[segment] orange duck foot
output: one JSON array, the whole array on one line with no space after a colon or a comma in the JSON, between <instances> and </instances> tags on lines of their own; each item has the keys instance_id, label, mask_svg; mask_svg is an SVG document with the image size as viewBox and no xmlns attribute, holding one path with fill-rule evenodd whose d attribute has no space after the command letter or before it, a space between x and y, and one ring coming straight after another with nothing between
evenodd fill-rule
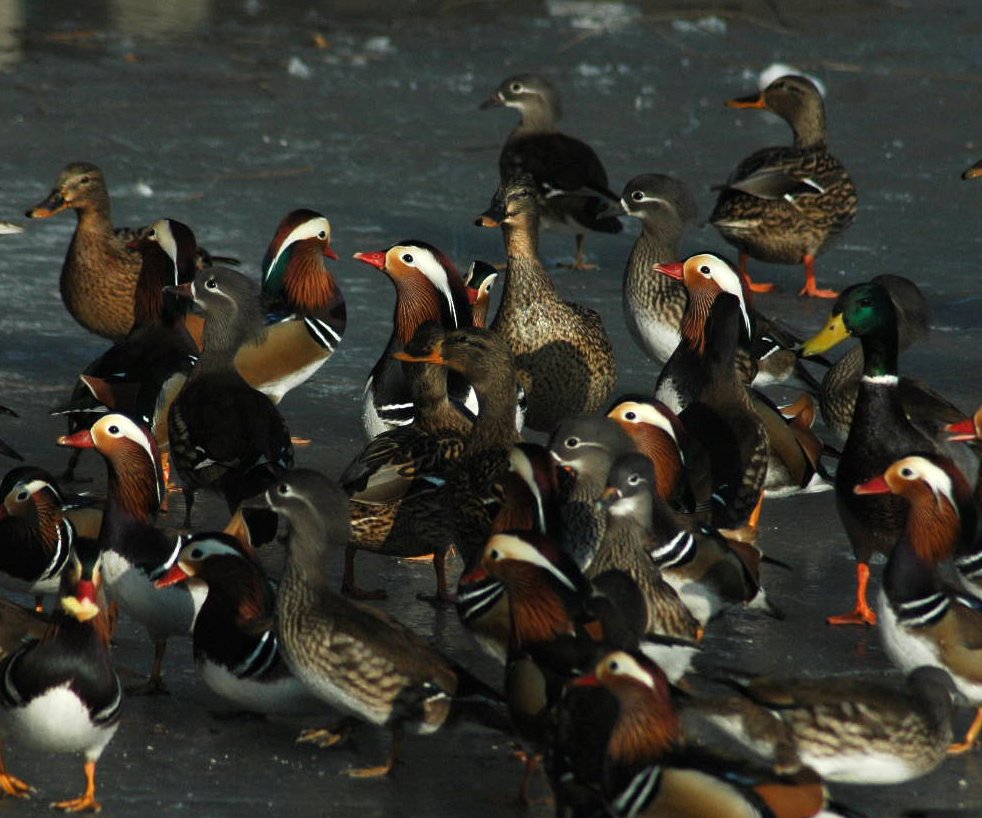
<instances>
[{"instance_id":1,"label":"orange duck foot","mask_svg":"<svg viewBox=\"0 0 982 818\"><path fill-rule=\"evenodd\" d=\"M68 812L81 812L85 811L100 812L103 806L95 798L96 789L95 780L95 762L88 760L85 764L85 771L87 784L84 794L78 798L55 802L49 805L53 808Z\"/></svg>"},{"instance_id":2,"label":"orange duck foot","mask_svg":"<svg viewBox=\"0 0 982 818\"><path fill-rule=\"evenodd\" d=\"M799 291L799 295L804 295L812 297L827 298L836 298L839 292L829 289L822 289L818 288L815 274L814 265L815 261L814 256L806 254L803 258L805 269L806 279L804 287Z\"/></svg>"},{"instance_id":3,"label":"orange duck foot","mask_svg":"<svg viewBox=\"0 0 982 818\"><path fill-rule=\"evenodd\" d=\"M856 569L857 575L857 590L856 607L852 613L828 617L826 621L830 625L862 625L875 626L877 622L877 615L869 606L867 600L867 592L870 576L870 570L867 562L859 562Z\"/></svg>"},{"instance_id":4,"label":"orange duck foot","mask_svg":"<svg viewBox=\"0 0 982 818\"><path fill-rule=\"evenodd\" d=\"M973 721L967 732L963 741L951 745L948 750L948 755L960 755L975 749L978 745L979 736L982 731L982 708L979 708Z\"/></svg>"},{"instance_id":5,"label":"orange duck foot","mask_svg":"<svg viewBox=\"0 0 982 818\"><path fill-rule=\"evenodd\" d=\"M19 798L29 798L31 793L36 791L34 788L22 780L8 774L8 773L0 773L0 788L8 796Z\"/></svg>"},{"instance_id":6,"label":"orange duck foot","mask_svg":"<svg viewBox=\"0 0 982 818\"><path fill-rule=\"evenodd\" d=\"M758 293L768 293L777 291L777 286L773 283L764 283L754 282L749 275L744 274L744 278L746 285L751 292Z\"/></svg>"}]
</instances>

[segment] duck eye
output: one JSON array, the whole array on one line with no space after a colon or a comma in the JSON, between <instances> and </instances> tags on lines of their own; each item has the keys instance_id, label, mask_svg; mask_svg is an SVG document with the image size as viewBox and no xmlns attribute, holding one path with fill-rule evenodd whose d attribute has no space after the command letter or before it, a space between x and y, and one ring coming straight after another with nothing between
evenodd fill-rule
<instances>
[{"instance_id":1,"label":"duck eye","mask_svg":"<svg viewBox=\"0 0 982 818\"><path fill-rule=\"evenodd\" d=\"M209 278L205 283L205 288L212 290L217 289L218 286L216 278Z\"/></svg>"},{"instance_id":2,"label":"duck eye","mask_svg":"<svg viewBox=\"0 0 982 818\"><path fill-rule=\"evenodd\" d=\"M88 184L91 180L89 176L84 176L79 179L80 184Z\"/></svg>"},{"instance_id":3,"label":"duck eye","mask_svg":"<svg viewBox=\"0 0 982 818\"><path fill-rule=\"evenodd\" d=\"M115 436L120 434L120 426L113 424L107 428L108 433Z\"/></svg>"},{"instance_id":4,"label":"duck eye","mask_svg":"<svg viewBox=\"0 0 982 818\"><path fill-rule=\"evenodd\" d=\"M404 263L408 264L412 264L414 260L413 254L408 253L404 253L401 258Z\"/></svg>"},{"instance_id":5,"label":"duck eye","mask_svg":"<svg viewBox=\"0 0 982 818\"><path fill-rule=\"evenodd\" d=\"M567 438L564 444L567 448L577 448L580 444L580 439L574 436L572 436Z\"/></svg>"},{"instance_id":6,"label":"duck eye","mask_svg":"<svg viewBox=\"0 0 982 818\"><path fill-rule=\"evenodd\" d=\"M617 660L610 660L608 663L608 670L613 672L617 672L620 668L619 669L619 664Z\"/></svg>"},{"instance_id":7,"label":"duck eye","mask_svg":"<svg viewBox=\"0 0 982 818\"><path fill-rule=\"evenodd\" d=\"M155 229L151 229L147 234L147 238L151 240L156 240L157 236Z\"/></svg>"},{"instance_id":8,"label":"duck eye","mask_svg":"<svg viewBox=\"0 0 982 818\"><path fill-rule=\"evenodd\" d=\"M190 557L196 560L200 560L204 555L201 549L195 547L190 553Z\"/></svg>"},{"instance_id":9,"label":"duck eye","mask_svg":"<svg viewBox=\"0 0 982 818\"><path fill-rule=\"evenodd\" d=\"M637 413L632 410L625 413L624 416L625 420L633 421L637 419Z\"/></svg>"},{"instance_id":10,"label":"duck eye","mask_svg":"<svg viewBox=\"0 0 982 818\"><path fill-rule=\"evenodd\" d=\"M513 82L510 86L510 90L514 93L518 93L522 92L523 88L522 84L519 82Z\"/></svg>"},{"instance_id":11,"label":"duck eye","mask_svg":"<svg viewBox=\"0 0 982 818\"><path fill-rule=\"evenodd\" d=\"M639 190L632 191L631 197L634 201L639 202L644 198L643 192Z\"/></svg>"},{"instance_id":12,"label":"duck eye","mask_svg":"<svg viewBox=\"0 0 982 818\"><path fill-rule=\"evenodd\" d=\"M24 502L30 497L30 493L27 489L23 489L16 495L15 500L18 502Z\"/></svg>"},{"instance_id":13,"label":"duck eye","mask_svg":"<svg viewBox=\"0 0 982 818\"><path fill-rule=\"evenodd\" d=\"M289 485L285 483L282 483L277 486L277 490L280 495L285 496L290 493L290 489Z\"/></svg>"},{"instance_id":14,"label":"duck eye","mask_svg":"<svg viewBox=\"0 0 982 818\"><path fill-rule=\"evenodd\" d=\"M909 467L905 467L900 470L901 476L908 479L914 477L914 471Z\"/></svg>"},{"instance_id":15,"label":"duck eye","mask_svg":"<svg viewBox=\"0 0 982 818\"><path fill-rule=\"evenodd\" d=\"M326 231L322 230L318 232L318 238L323 240L327 238L327 236Z\"/></svg>"},{"instance_id":16,"label":"duck eye","mask_svg":"<svg viewBox=\"0 0 982 818\"><path fill-rule=\"evenodd\" d=\"M640 475L635 473L635 474L630 475L627 481L628 485L635 486L641 483L641 479Z\"/></svg>"},{"instance_id":17,"label":"duck eye","mask_svg":"<svg viewBox=\"0 0 982 818\"><path fill-rule=\"evenodd\" d=\"M489 554L490 559L494 561L498 561L503 557L500 551L496 549L492 549Z\"/></svg>"},{"instance_id":18,"label":"duck eye","mask_svg":"<svg viewBox=\"0 0 982 818\"><path fill-rule=\"evenodd\" d=\"M701 265L698 271L707 277L711 275L711 268L707 265Z\"/></svg>"}]
</instances>

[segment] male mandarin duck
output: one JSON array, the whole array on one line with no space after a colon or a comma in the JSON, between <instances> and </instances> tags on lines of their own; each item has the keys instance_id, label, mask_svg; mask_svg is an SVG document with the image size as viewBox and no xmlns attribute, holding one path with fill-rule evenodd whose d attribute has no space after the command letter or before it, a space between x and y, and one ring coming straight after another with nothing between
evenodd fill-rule
<instances>
[{"instance_id":1,"label":"male mandarin duck","mask_svg":"<svg viewBox=\"0 0 982 818\"><path fill-rule=\"evenodd\" d=\"M676 591L701 629L724 609L736 606L758 607L779 617L765 596L759 573L761 553L754 545L728 538L717 529L694 523L671 509L666 501L654 492L655 470L650 460L641 453L621 455L612 465L602 500L610 515L609 529L614 526L636 541L663 580Z\"/></svg>"},{"instance_id":2,"label":"male mandarin duck","mask_svg":"<svg viewBox=\"0 0 982 818\"><path fill-rule=\"evenodd\" d=\"M146 229L114 228L110 219L110 198L103 173L96 165L86 162L73 162L62 170L54 188L46 199L25 213L30 218L48 218L67 209L75 210L78 222L61 271L60 288L63 301L73 318L88 330L114 341L122 340L132 328L134 319L134 304L141 265L139 256L128 250L127 243L143 233ZM203 251L199 254L201 264L210 264L213 258ZM229 263L235 263L234 259L214 258Z\"/></svg>"},{"instance_id":3,"label":"male mandarin duck","mask_svg":"<svg viewBox=\"0 0 982 818\"><path fill-rule=\"evenodd\" d=\"M289 213L281 220L263 258L262 269L262 294L267 316L267 331L261 343L243 345L236 351L234 362L239 374L252 386L279 403L285 393L306 381L330 358L340 343L346 328L346 309L344 295L324 260L339 258L331 246L331 225L327 218L312 210L298 209Z\"/></svg>"},{"instance_id":4,"label":"male mandarin duck","mask_svg":"<svg viewBox=\"0 0 982 818\"><path fill-rule=\"evenodd\" d=\"M609 734L603 766L603 794L608 813L616 818L715 818L722 816L770 816L774 818L804 818L833 814L823 811L828 800L820 778L807 769L794 776L781 776L762 767L754 767L726 757L686 746L683 742L681 720L672 703L668 681L659 666L642 657L618 650L602 657L593 670L573 682L576 688L601 685L614 694L618 706L617 715Z\"/></svg>"},{"instance_id":5,"label":"male mandarin duck","mask_svg":"<svg viewBox=\"0 0 982 818\"><path fill-rule=\"evenodd\" d=\"M561 528L559 475L554 461L548 450L538 444L519 442L509 451L507 472L501 476L501 497L500 508L492 521L491 532L526 531L546 536L556 536ZM470 582L465 580L472 565L468 565L458 583L456 601L457 612L464 627L473 635L484 650L502 663L506 662L509 628L508 599L501 582L489 577ZM477 561L484 556L478 553Z\"/></svg>"},{"instance_id":6,"label":"male mandarin duck","mask_svg":"<svg viewBox=\"0 0 982 818\"><path fill-rule=\"evenodd\" d=\"M391 280L396 290L392 333L381 356L373 367L365 386L362 409L362 423L367 437L372 438L384 431L411 423L414 413L409 387L400 363L392 357L408 343L419 326L427 321L436 321L447 331L473 326L470 303L463 280L450 259L436 248L426 242L410 239L397 243L384 251L355 253L355 258L380 270ZM464 402L469 396L467 385L454 380L451 389L452 397Z\"/></svg>"},{"instance_id":7,"label":"male mandarin duck","mask_svg":"<svg viewBox=\"0 0 982 818\"><path fill-rule=\"evenodd\" d=\"M784 772L807 766L829 781L864 785L901 783L932 772L946 758L951 743L955 688L952 679L941 667L921 666L910 671L902 687L877 677L830 676L786 678L756 677L740 688L740 695L697 701L693 709Z\"/></svg>"},{"instance_id":8,"label":"male mandarin duck","mask_svg":"<svg viewBox=\"0 0 982 818\"><path fill-rule=\"evenodd\" d=\"M287 474L266 490L265 500L269 507L288 521L287 561L276 599L276 632L286 663L314 695L341 712L389 729L393 738L387 762L379 766L345 771L354 777L372 777L391 774L397 761L404 731L408 728L423 734L431 734L460 716L482 720L490 726L502 726L493 705L500 700L496 693L401 624L378 609L348 599L333 590L332 560L351 537L345 493L337 484L315 471L299 469Z\"/></svg>"},{"instance_id":9,"label":"male mandarin duck","mask_svg":"<svg viewBox=\"0 0 982 818\"><path fill-rule=\"evenodd\" d=\"M633 339L649 358L659 363L666 362L678 345L680 324L686 303L685 288L678 282L654 272L654 264L674 262L680 257L681 241L686 225L696 219L697 211L695 199L683 183L670 176L652 173L636 176L627 183L621 195L620 204L625 214L641 220L642 228L626 264L622 287L623 310L628 329Z\"/></svg>"},{"instance_id":10,"label":"male mandarin duck","mask_svg":"<svg viewBox=\"0 0 982 818\"><path fill-rule=\"evenodd\" d=\"M965 538L961 541L954 557L954 561L960 579L973 595L982 597L982 524L973 537ZM950 441L969 443L978 452L978 442L982 440L982 406L972 417L950 424L946 428ZM982 517L982 461L980 459L973 494L978 514Z\"/></svg>"},{"instance_id":11,"label":"male mandarin duck","mask_svg":"<svg viewBox=\"0 0 982 818\"><path fill-rule=\"evenodd\" d=\"M146 629L154 646L154 658L148 682L134 692L157 693L164 691L162 668L167 639L172 636L188 636L202 597L186 587L158 589L152 585L158 571L167 567L177 552L175 539L156 525L164 488L156 443L148 428L121 414L111 413L104 416L90 428L59 439L59 445L96 449L105 461L108 475L107 501L98 541L103 554L102 567L107 586L122 609Z\"/></svg>"},{"instance_id":12,"label":"male mandarin duck","mask_svg":"<svg viewBox=\"0 0 982 818\"><path fill-rule=\"evenodd\" d=\"M656 265L656 269L666 275L679 278L685 285L689 298L683 318L680 345L663 369L654 393L676 411L682 411L699 391L705 388L709 379L706 356L708 321L715 300L721 293L728 293L738 300L741 320L735 357L741 381L748 386L755 378L759 363L752 351L752 340L755 336L755 316L749 304L749 296L737 272L724 260L711 254L697 254L681 264ZM766 431L769 452L764 487L770 495L782 496L801 490L813 490L827 485L822 477L820 459L825 447L810 429L814 411L806 412L811 400L799 406L794 415L787 411L783 412L758 390L749 390L749 399Z\"/></svg>"},{"instance_id":13,"label":"male mandarin duck","mask_svg":"<svg viewBox=\"0 0 982 818\"><path fill-rule=\"evenodd\" d=\"M265 573L255 553L236 538L222 532L201 532L185 540L173 564L154 582L158 589L182 583L203 587L205 595L192 627L194 661L199 675L209 689L240 710L264 714L302 714L323 711L323 705L290 671L284 661L273 625L275 606L275 587Z\"/></svg>"},{"instance_id":14,"label":"male mandarin duck","mask_svg":"<svg viewBox=\"0 0 982 818\"><path fill-rule=\"evenodd\" d=\"M850 335L859 337L863 350L863 374L858 389L852 421L835 475L836 505L857 561L857 598L855 610L850 614L828 618L830 624L876 624L876 614L868 604L866 592L870 576L869 561L874 553L888 554L903 532L907 510L904 501L892 495L859 495L854 492L855 487L880 474L897 459L915 452L938 453L936 443L911 423L902 404L897 373L898 342L897 311L888 291L879 284L871 282L850 286L836 299L828 325L804 345L803 354L822 353Z\"/></svg>"},{"instance_id":15,"label":"male mandarin duck","mask_svg":"<svg viewBox=\"0 0 982 818\"><path fill-rule=\"evenodd\" d=\"M12 591L32 593L37 607L40 611L43 596L58 591L60 574L71 558L72 546L77 536L97 537L101 523L101 510L90 505L70 508L54 477L44 470L33 466L23 466L10 470L0 483L0 585Z\"/></svg>"},{"instance_id":16,"label":"male mandarin duck","mask_svg":"<svg viewBox=\"0 0 982 818\"><path fill-rule=\"evenodd\" d=\"M617 202L617 196L609 190L606 172L596 154L586 143L558 131L556 124L561 115L559 95L554 86L543 77L532 74L518 74L504 80L481 107L486 108L503 106L518 109L522 119L509 135L499 157L500 180L503 188L520 176L528 176L541 212L543 227L575 232L576 238L576 254L573 269L587 269L583 248L586 230L610 233L619 233L623 226L617 218L600 214L606 202Z\"/></svg>"},{"instance_id":17,"label":"male mandarin duck","mask_svg":"<svg viewBox=\"0 0 982 818\"><path fill-rule=\"evenodd\" d=\"M607 401L616 383L617 369L613 347L598 313L591 309L563 299L543 267L538 255L539 209L532 184L526 175L502 186L488 211L475 222L484 227L501 227L508 259L502 296L491 329L505 337L511 346L528 406L526 424L538 431L551 431L557 422L571 413L596 411Z\"/></svg>"},{"instance_id":18,"label":"male mandarin duck","mask_svg":"<svg viewBox=\"0 0 982 818\"><path fill-rule=\"evenodd\" d=\"M293 464L293 449L287 425L271 399L245 381L234 366L235 355L243 345L263 342L265 328L258 286L245 275L226 268L216 267L199 271L192 282L173 289L184 298L192 300L205 316L202 354L183 387L171 405L168 418L171 458L183 485L186 508L184 526L189 528L195 490L208 487L221 493L232 513L242 500L260 492Z\"/></svg>"},{"instance_id":19,"label":"male mandarin duck","mask_svg":"<svg viewBox=\"0 0 982 818\"><path fill-rule=\"evenodd\" d=\"M497 494L497 483L507 466L507 454L517 436L514 425L516 386L514 364L508 346L501 337L488 330L470 328L435 337L425 350L411 346L395 355L403 362L449 369L470 382L477 396L478 414L465 435L453 428L393 430L376 437L345 471L340 480L351 495L352 541L346 549L344 591L359 594L354 581L354 555L362 549L399 557L411 557L434 553L438 601L453 601L446 584L445 563L449 546L454 543L468 560L486 540L492 515L487 502Z\"/></svg>"},{"instance_id":20,"label":"male mandarin duck","mask_svg":"<svg viewBox=\"0 0 982 818\"><path fill-rule=\"evenodd\" d=\"M102 806L96 798L96 764L119 726L122 691L110 657L110 629L102 585L102 554L93 541L79 538L61 578L59 609L52 616L51 624L40 639L29 642L0 662L0 735L49 754L55 752L83 752L86 788L80 797L54 803L50 806L67 812L100 811ZM8 773L0 755L0 787L9 797L28 798L35 788Z\"/></svg>"},{"instance_id":21,"label":"male mandarin duck","mask_svg":"<svg viewBox=\"0 0 982 818\"><path fill-rule=\"evenodd\" d=\"M759 94L730 100L729 107L766 109L783 118L792 129L794 140L791 146L770 147L758 150L740 163L722 188L709 220L727 241L739 248L741 273L749 280L747 257L777 263L805 265L806 282L799 294L835 298L835 291L817 288L814 266L816 258L853 222L857 211L857 199L855 186L842 164L829 150L826 143L825 109L820 92L809 79L794 74L776 78ZM751 284L753 289L767 292L774 286Z\"/></svg>"},{"instance_id":22,"label":"male mandarin duck","mask_svg":"<svg viewBox=\"0 0 982 818\"><path fill-rule=\"evenodd\" d=\"M888 558L879 599L881 636L888 657L906 673L922 663L947 670L962 698L979 709L963 741L950 747L949 752L957 754L973 749L982 730L982 603L943 584L937 565L955 554L961 542L975 537L976 511L969 486L952 462L943 457L916 454L898 458L882 472L853 487L858 496L893 495L908 508L905 525Z\"/></svg>"},{"instance_id":23,"label":"male mandarin duck","mask_svg":"<svg viewBox=\"0 0 982 818\"><path fill-rule=\"evenodd\" d=\"M472 263L464 279L469 301L471 302L473 326L483 328L488 327L488 317L490 306L491 292L499 274L499 270L489 263L478 260Z\"/></svg>"}]
</instances>

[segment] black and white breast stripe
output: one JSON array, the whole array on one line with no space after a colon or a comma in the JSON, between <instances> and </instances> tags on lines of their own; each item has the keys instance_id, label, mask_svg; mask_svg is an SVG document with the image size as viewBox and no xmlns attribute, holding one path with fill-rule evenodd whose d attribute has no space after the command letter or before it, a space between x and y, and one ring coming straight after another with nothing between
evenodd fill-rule
<instances>
[{"instance_id":1,"label":"black and white breast stripe","mask_svg":"<svg viewBox=\"0 0 982 818\"><path fill-rule=\"evenodd\" d=\"M495 604L503 595L505 591L503 584L494 579L486 582L480 582L463 592L458 592L457 603L461 618L466 621L476 618Z\"/></svg>"},{"instance_id":2,"label":"black and white breast stripe","mask_svg":"<svg viewBox=\"0 0 982 818\"><path fill-rule=\"evenodd\" d=\"M968 578L977 579L982 573L982 550L978 553L955 558L955 563L959 573Z\"/></svg>"},{"instance_id":3,"label":"black and white breast stripe","mask_svg":"<svg viewBox=\"0 0 982 818\"><path fill-rule=\"evenodd\" d=\"M260 639L252 652L241 662L229 671L238 678L245 679L260 676L272 667L278 657L278 639L273 631L266 631Z\"/></svg>"},{"instance_id":4,"label":"black and white breast stripe","mask_svg":"<svg viewBox=\"0 0 982 818\"><path fill-rule=\"evenodd\" d=\"M945 593L938 592L922 598L898 603L893 606L899 623L907 627L919 628L932 626L942 619L950 608L950 601Z\"/></svg>"},{"instance_id":5,"label":"black and white breast stripe","mask_svg":"<svg viewBox=\"0 0 982 818\"><path fill-rule=\"evenodd\" d=\"M620 818L633 818L650 803L658 791L662 770L661 766L653 765L644 769L633 778L617 797L612 800L611 805L613 812Z\"/></svg>"},{"instance_id":6,"label":"black and white breast stripe","mask_svg":"<svg viewBox=\"0 0 982 818\"><path fill-rule=\"evenodd\" d=\"M38 582L50 579L58 575L66 565L70 556L75 535L74 526L66 519L62 519L57 528L57 538L51 560L43 572L37 577Z\"/></svg>"},{"instance_id":7,"label":"black and white breast stripe","mask_svg":"<svg viewBox=\"0 0 982 818\"><path fill-rule=\"evenodd\" d=\"M681 530L677 535L664 545L651 549L650 554L655 563L661 568L673 567L690 561L695 555L695 541L692 534Z\"/></svg>"},{"instance_id":8,"label":"black and white breast stripe","mask_svg":"<svg viewBox=\"0 0 982 818\"><path fill-rule=\"evenodd\" d=\"M313 339L322 347L332 352L334 351L341 340L341 336L335 331L327 321L313 316L305 316L303 319L306 329Z\"/></svg>"}]
</instances>

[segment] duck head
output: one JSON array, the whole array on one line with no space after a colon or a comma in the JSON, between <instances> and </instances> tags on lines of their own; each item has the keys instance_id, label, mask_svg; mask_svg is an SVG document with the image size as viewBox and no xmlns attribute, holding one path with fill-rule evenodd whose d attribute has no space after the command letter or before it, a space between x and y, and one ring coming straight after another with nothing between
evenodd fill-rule
<instances>
[{"instance_id":1,"label":"duck head","mask_svg":"<svg viewBox=\"0 0 982 818\"><path fill-rule=\"evenodd\" d=\"M61 171L55 186L46 199L24 213L29 218L49 218L68 208L82 210L90 207L103 211L108 217L109 207L109 198L104 177L101 170L93 164L86 162L75 162L68 165Z\"/></svg>"}]
</instances>

